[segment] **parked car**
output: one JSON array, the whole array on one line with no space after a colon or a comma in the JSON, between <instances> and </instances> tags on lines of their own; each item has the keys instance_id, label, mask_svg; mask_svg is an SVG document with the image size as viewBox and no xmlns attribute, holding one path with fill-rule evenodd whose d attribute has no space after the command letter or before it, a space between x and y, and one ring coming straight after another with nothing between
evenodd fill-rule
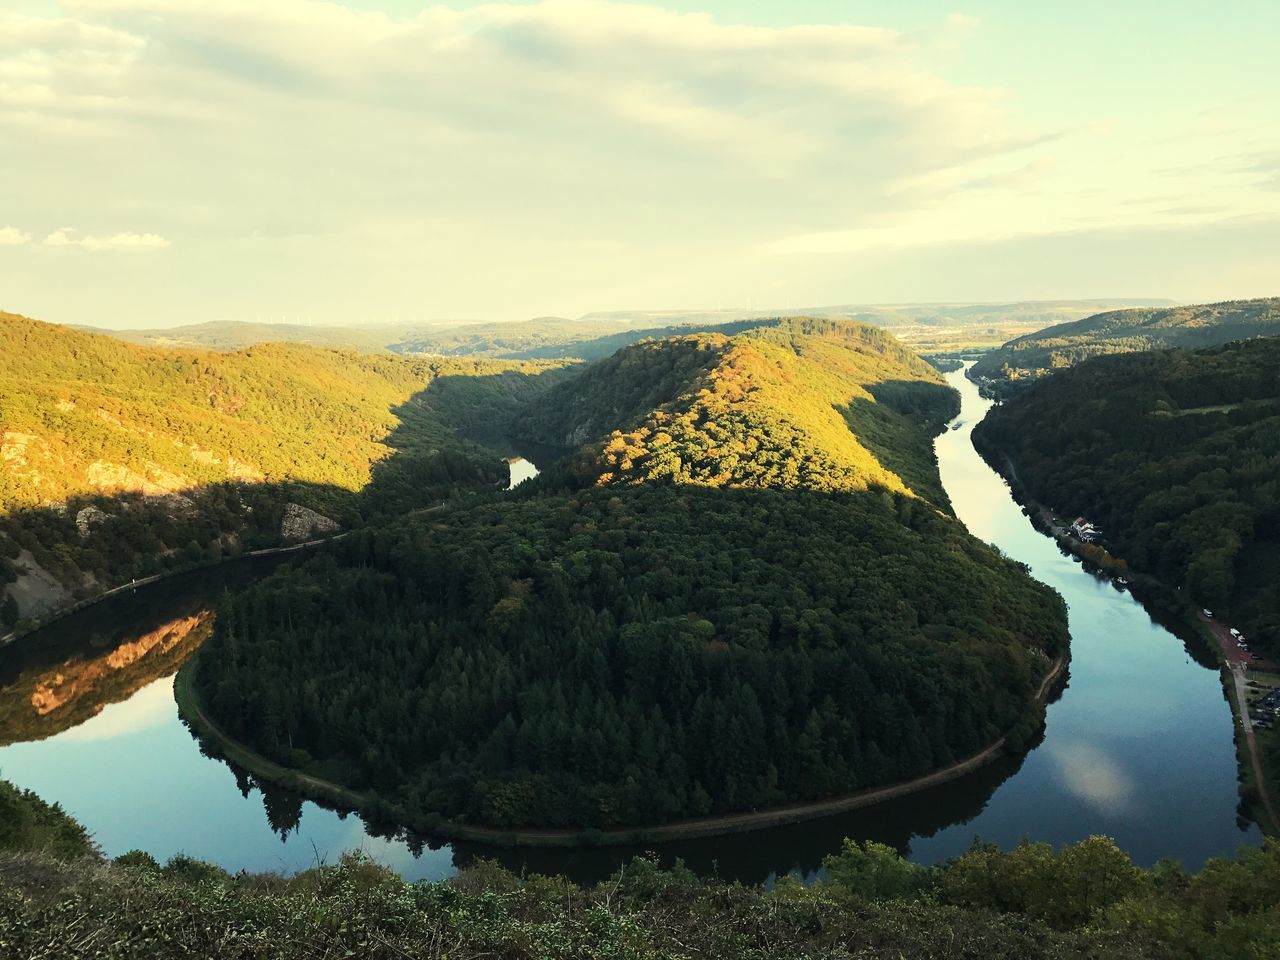
<instances>
[{"instance_id":1,"label":"parked car","mask_svg":"<svg viewBox=\"0 0 1280 960\"><path fill-rule=\"evenodd\" d=\"M1204 616L1208 619L1213 619L1213 613L1208 609L1203 609L1202 612Z\"/></svg>"}]
</instances>

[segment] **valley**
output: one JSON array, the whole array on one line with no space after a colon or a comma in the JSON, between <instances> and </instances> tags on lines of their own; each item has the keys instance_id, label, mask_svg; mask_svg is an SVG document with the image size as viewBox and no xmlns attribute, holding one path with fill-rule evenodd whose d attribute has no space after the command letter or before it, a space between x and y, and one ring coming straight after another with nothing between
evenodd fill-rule
<instances>
[{"instance_id":1,"label":"valley","mask_svg":"<svg viewBox=\"0 0 1280 960\"><path fill-rule=\"evenodd\" d=\"M1069 681L1048 707L1044 729L1022 750L1009 751L958 779L883 804L760 832L657 844L664 863L679 857L696 869L753 883L792 873L812 878L845 836L888 844L920 863L937 863L965 852L976 836L1010 847L1023 835L1070 844L1102 829L1142 864L1172 853L1190 867L1260 839L1256 827L1239 825L1230 717L1214 671L1198 664L1178 637L1155 624L1136 601L1086 572L1033 528L969 443L968 432L989 406L960 372L949 378L961 395L960 427L936 438L941 479L957 514L976 535L995 544L1065 596L1070 606L1072 641ZM140 847L163 861L180 850L232 869L305 869L319 851L328 862L357 846L410 879L447 877L479 856L497 858L513 869L568 874L583 883L594 883L654 843L565 850L508 848L403 836L394 822L365 811L373 837L355 816L342 820L328 809L226 762L207 758L179 718L170 681L162 677L74 730L0 749L0 770L88 822L110 854ZM106 625L119 632L104 648L163 630L199 604L201 575L188 575L83 612L25 640L24 647L78 660L77 645ZM271 569L259 566L232 590L237 596ZM1126 638L1122 655L1114 638ZM213 834L200 825L218 823Z\"/></svg>"}]
</instances>

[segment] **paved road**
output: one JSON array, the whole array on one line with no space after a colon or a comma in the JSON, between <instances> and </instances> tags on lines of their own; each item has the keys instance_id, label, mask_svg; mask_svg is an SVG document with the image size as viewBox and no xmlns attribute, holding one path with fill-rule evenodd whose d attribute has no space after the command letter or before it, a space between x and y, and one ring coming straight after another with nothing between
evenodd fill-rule
<instances>
[{"instance_id":1,"label":"paved road","mask_svg":"<svg viewBox=\"0 0 1280 960\"><path fill-rule=\"evenodd\" d=\"M1261 764L1252 721L1248 711L1247 684L1247 669L1255 664L1246 652L1242 651L1230 633L1228 625L1209 618L1200 612L1199 617L1209 628L1211 633L1218 642L1234 681L1239 718L1248 749L1255 780L1261 801L1274 827L1280 830L1280 822L1268 791Z\"/></svg>"}]
</instances>

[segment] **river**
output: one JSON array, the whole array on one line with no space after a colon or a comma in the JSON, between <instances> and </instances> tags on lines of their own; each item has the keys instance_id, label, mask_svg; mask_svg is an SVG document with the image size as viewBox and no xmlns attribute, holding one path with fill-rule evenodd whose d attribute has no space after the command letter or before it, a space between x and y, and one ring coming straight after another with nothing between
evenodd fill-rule
<instances>
[{"instance_id":1,"label":"river","mask_svg":"<svg viewBox=\"0 0 1280 960\"><path fill-rule=\"evenodd\" d=\"M1002 481L973 451L970 432L990 406L959 370L947 378L962 394L962 413L936 444L942 479L958 515L975 535L1029 566L1034 576L1058 590L1069 603L1073 654L1066 689L1048 708L1042 741L1027 754L1003 758L964 778L896 801L813 822L747 834L662 845L656 851L666 862L681 856L693 869L747 882L766 882L788 871L812 878L845 836L887 842L915 860L929 864L963 852L977 836L1008 847L1023 837L1060 844L1097 834L1111 835L1142 865L1172 855L1189 868L1262 840L1256 826L1240 818L1232 719L1215 670L1198 663L1182 640L1154 622L1138 602L1088 573L1032 527ZM360 819L261 785L223 761L205 756L176 712L171 671L200 640L216 597L261 576L269 565L244 563L172 579L68 617L0 652L0 743L0 776L60 804L88 827L108 855L140 848L163 860L180 851L233 869L294 871L358 848L413 880L446 877L475 856L490 856L516 869L563 873L582 881L598 880L640 849L535 850L490 848L462 843L435 847L411 840L370 836ZM527 460L511 463L511 487L537 472Z\"/></svg>"}]
</instances>

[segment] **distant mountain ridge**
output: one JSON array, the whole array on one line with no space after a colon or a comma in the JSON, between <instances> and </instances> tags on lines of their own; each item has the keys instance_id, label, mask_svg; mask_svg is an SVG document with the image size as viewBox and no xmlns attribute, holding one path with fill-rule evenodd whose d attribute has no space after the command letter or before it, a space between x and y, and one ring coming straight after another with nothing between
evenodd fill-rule
<instances>
[{"instance_id":1,"label":"distant mountain ridge","mask_svg":"<svg viewBox=\"0 0 1280 960\"><path fill-rule=\"evenodd\" d=\"M972 376L990 381L995 392L1006 391L1094 356L1178 347L1201 348L1252 337L1280 334L1280 298L1267 298L1198 305L1123 310L1100 313L1075 322L1056 325L1015 339L982 358L972 369Z\"/></svg>"},{"instance_id":2,"label":"distant mountain ridge","mask_svg":"<svg viewBox=\"0 0 1280 960\"><path fill-rule=\"evenodd\" d=\"M575 319L543 315L526 321L468 323L456 321L339 326L219 321L161 329L111 330L89 327L78 328L138 344L171 348L199 347L230 351L265 342L293 342L374 352L525 359L561 358L598 360L637 340L719 329L735 333L782 314L855 320L891 330L965 328L993 325L1011 328L1004 334L1072 320L1105 310L1134 306L1168 305L1173 301L1122 298L1099 300L1059 300L968 303L848 304L778 310L633 310L592 312Z\"/></svg>"}]
</instances>

